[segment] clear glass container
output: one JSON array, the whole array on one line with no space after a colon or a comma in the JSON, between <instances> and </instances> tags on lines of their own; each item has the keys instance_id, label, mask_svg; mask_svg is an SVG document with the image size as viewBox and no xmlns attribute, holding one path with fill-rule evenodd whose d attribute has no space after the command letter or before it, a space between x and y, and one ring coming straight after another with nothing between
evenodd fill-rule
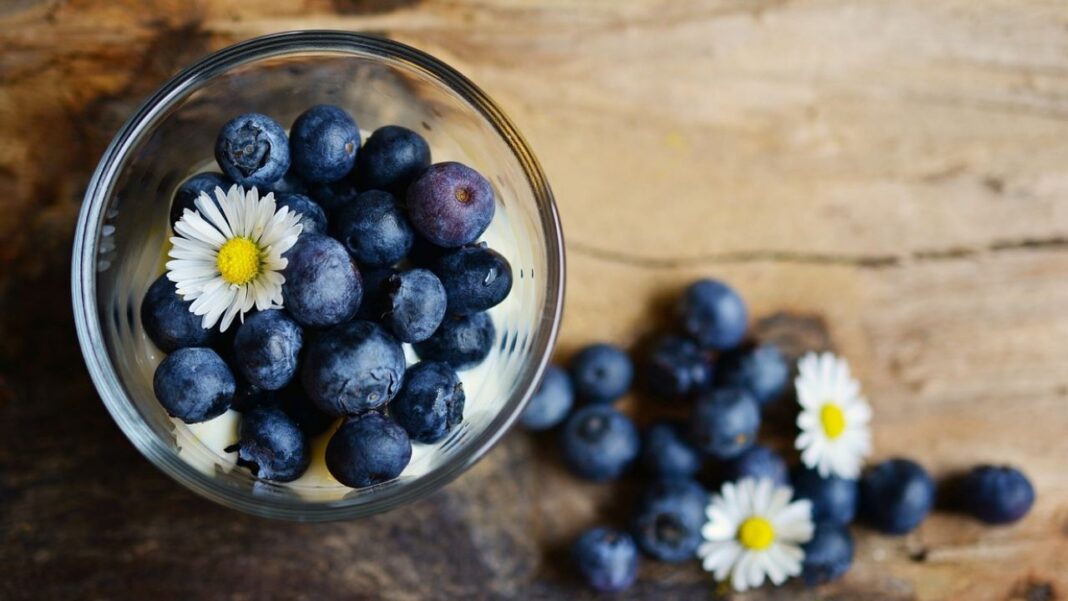
<instances>
[{"instance_id":1,"label":"clear glass container","mask_svg":"<svg viewBox=\"0 0 1068 601\"><path fill-rule=\"evenodd\" d=\"M123 126L106 151L90 183L78 221L72 260L73 304L82 351L93 380L108 410L134 445L161 470L199 494L226 506L266 517L312 521L356 518L387 510L430 493L459 475L487 452L511 426L531 396L549 358L560 325L565 265L561 230L551 191L535 158L515 128L492 101L464 76L429 55L392 41L346 32L309 31L263 36L214 53L167 81ZM153 396L151 376L162 355L145 336L139 319L141 299L151 282L162 272L170 229L167 216L173 192L182 180L210 163L215 136L223 123L241 112L260 111L287 125L309 105L335 103L350 111L364 130L395 123L420 132L430 143L435 161L456 160L471 165L492 180L498 195L497 215L485 239L512 262L515 286L507 300L491 311L497 328L496 346L486 362L464 380L468 401L463 424L436 446L417 450L406 472L393 482L358 490L332 485L275 484L259 481L205 444L192 428L168 417Z\"/></svg>"}]
</instances>

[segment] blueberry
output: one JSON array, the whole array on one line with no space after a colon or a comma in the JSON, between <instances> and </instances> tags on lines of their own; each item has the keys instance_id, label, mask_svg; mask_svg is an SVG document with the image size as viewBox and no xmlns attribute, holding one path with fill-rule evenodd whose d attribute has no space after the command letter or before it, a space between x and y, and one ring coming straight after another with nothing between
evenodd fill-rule
<instances>
[{"instance_id":1,"label":"blueberry","mask_svg":"<svg viewBox=\"0 0 1068 601\"><path fill-rule=\"evenodd\" d=\"M223 332L218 332L214 337L210 346L230 367L235 377L240 381L241 378L239 370L234 369L234 341L240 325L236 325ZM246 320L258 311L254 308L244 316Z\"/></svg>"},{"instance_id":2,"label":"blueberry","mask_svg":"<svg viewBox=\"0 0 1068 601\"><path fill-rule=\"evenodd\" d=\"M732 459L740 455L754 444L761 421L759 407L747 391L734 388L723 388L704 393L696 400L691 417L691 439L701 451L722 460Z\"/></svg>"},{"instance_id":3,"label":"blueberry","mask_svg":"<svg viewBox=\"0 0 1068 601\"><path fill-rule=\"evenodd\" d=\"M389 406L390 414L407 432L412 440L424 443L433 443L442 439L456 426L462 423L465 397L461 382L454 369L445 363L429 361L423 361L412 367L406 372L401 390Z\"/></svg>"},{"instance_id":4,"label":"blueberry","mask_svg":"<svg viewBox=\"0 0 1068 601\"><path fill-rule=\"evenodd\" d=\"M276 197L287 194L304 195L308 195L309 191L308 185L295 171L291 165L290 169L279 179L266 188L266 190L273 191Z\"/></svg>"},{"instance_id":5,"label":"blueberry","mask_svg":"<svg viewBox=\"0 0 1068 601\"><path fill-rule=\"evenodd\" d=\"M856 515L859 494L857 482L832 476L823 479L816 470L801 468L792 473L792 481L795 497L810 500L812 507L812 517L814 522L829 522L844 525L851 523Z\"/></svg>"},{"instance_id":6,"label":"blueberry","mask_svg":"<svg viewBox=\"0 0 1068 601\"><path fill-rule=\"evenodd\" d=\"M428 268L433 268L441 257L453 250L435 245L416 233L411 251L407 257L409 261L416 265Z\"/></svg>"},{"instance_id":7,"label":"blueberry","mask_svg":"<svg viewBox=\"0 0 1068 601\"><path fill-rule=\"evenodd\" d=\"M281 390L273 393L279 408L297 424L307 437L314 437L325 433L335 421L336 417L324 412L315 405L310 399L297 378L295 378L290 384Z\"/></svg>"},{"instance_id":8,"label":"blueberry","mask_svg":"<svg viewBox=\"0 0 1068 601\"><path fill-rule=\"evenodd\" d=\"M1019 470L1006 466L981 465L974 468L963 478L961 489L964 509L970 514L988 524L1008 524L1019 520L1029 512L1035 500L1035 492L1028 478Z\"/></svg>"},{"instance_id":9,"label":"blueberry","mask_svg":"<svg viewBox=\"0 0 1068 601\"><path fill-rule=\"evenodd\" d=\"M480 243L479 245L467 246L445 254L436 261L432 269L441 280L447 296L449 313L465 315L490 309L498 304L507 297L512 287L512 271L509 263L502 255Z\"/></svg>"},{"instance_id":10,"label":"blueberry","mask_svg":"<svg viewBox=\"0 0 1068 601\"><path fill-rule=\"evenodd\" d=\"M216 330L202 328L202 318L193 314L190 310L191 302L183 301L177 294L175 284L168 279L166 275L161 275L149 288L141 304L141 322L147 335L159 349L165 352L171 352L179 348L197 346L209 346L217 335Z\"/></svg>"},{"instance_id":11,"label":"blueberry","mask_svg":"<svg viewBox=\"0 0 1068 601\"><path fill-rule=\"evenodd\" d=\"M279 193L277 197L276 208L280 209L284 207L301 216L300 223L302 227L302 235L319 234L326 234L328 230L328 224L326 215L323 209L309 197L303 194L295 193Z\"/></svg>"},{"instance_id":12,"label":"blueberry","mask_svg":"<svg viewBox=\"0 0 1068 601\"><path fill-rule=\"evenodd\" d=\"M469 316L446 316L437 330L431 337L413 346L419 357L425 360L444 361L459 371L479 365L490 354L496 335L496 331L492 320L487 313L479 313Z\"/></svg>"},{"instance_id":13,"label":"blueberry","mask_svg":"<svg viewBox=\"0 0 1068 601\"><path fill-rule=\"evenodd\" d=\"M646 385L655 396L670 400L684 399L705 390L711 385L714 372L711 357L693 341L682 336L668 335L658 340L652 348L645 363L644 374Z\"/></svg>"},{"instance_id":14,"label":"blueberry","mask_svg":"<svg viewBox=\"0 0 1068 601\"><path fill-rule=\"evenodd\" d=\"M347 420L330 439L326 451L326 464L332 476L345 485L351 487L364 487L389 481L400 475L411 459L412 449L410 440L404 429L391 419L376 412L369 412Z\"/></svg>"},{"instance_id":15,"label":"blueberry","mask_svg":"<svg viewBox=\"0 0 1068 601\"><path fill-rule=\"evenodd\" d=\"M347 321L357 312L362 298L362 284L359 272L343 246L333 238L316 234L300 236L292 248L285 255L289 262L283 273L285 281L282 287L284 306L293 318L303 325L311 327L326 327Z\"/></svg>"},{"instance_id":16,"label":"blueberry","mask_svg":"<svg viewBox=\"0 0 1068 601\"><path fill-rule=\"evenodd\" d=\"M387 192L372 190L361 194L352 202L338 212L334 221L335 237L345 245L351 255L362 265L373 267L390 266L404 258L412 248L414 233L403 211L395 198Z\"/></svg>"},{"instance_id":17,"label":"blueberry","mask_svg":"<svg viewBox=\"0 0 1068 601\"><path fill-rule=\"evenodd\" d=\"M305 472L310 463L311 457L304 433L282 410L274 407L256 408L244 414L240 426L240 438L238 443L226 449L230 452L237 451L238 457L237 464L250 470L254 476L267 480L287 482L297 479Z\"/></svg>"},{"instance_id":18,"label":"blueberry","mask_svg":"<svg viewBox=\"0 0 1068 601\"><path fill-rule=\"evenodd\" d=\"M704 347L719 350L726 350L736 347L742 340L748 328L748 313L744 301L736 291L720 281L705 278L694 283L683 293L677 309L684 330Z\"/></svg>"},{"instance_id":19,"label":"blueberry","mask_svg":"<svg viewBox=\"0 0 1068 601\"><path fill-rule=\"evenodd\" d=\"M310 185L307 192L309 196L321 206L327 212L328 217L332 218L343 209L356 201L360 192L354 183L350 179L346 178L335 182Z\"/></svg>"},{"instance_id":20,"label":"blueberry","mask_svg":"<svg viewBox=\"0 0 1068 601\"><path fill-rule=\"evenodd\" d=\"M194 203L201 193L205 193L218 205L215 193L216 186L220 188L225 192L232 186L233 182L221 174L208 172L194 175L182 183L177 189L170 210L170 223L173 227L181 218L185 210L198 211Z\"/></svg>"},{"instance_id":21,"label":"blueberry","mask_svg":"<svg viewBox=\"0 0 1068 601\"><path fill-rule=\"evenodd\" d=\"M575 474L594 481L605 481L617 478L627 470L638 456L640 445L638 432L630 419L609 405L596 404L586 406L573 414L566 422L562 440L564 459Z\"/></svg>"},{"instance_id":22,"label":"blueberry","mask_svg":"<svg viewBox=\"0 0 1068 601\"><path fill-rule=\"evenodd\" d=\"M708 494L699 484L688 478L670 478L655 480L643 493L639 500L633 523L634 538L639 548L648 555L660 561L677 563L693 559L702 540L701 530L706 520L705 511L708 501Z\"/></svg>"},{"instance_id":23,"label":"blueberry","mask_svg":"<svg viewBox=\"0 0 1068 601\"><path fill-rule=\"evenodd\" d=\"M168 414L187 423L198 423L217 417L229 408L235 392L235 380L229 368L216 352L208 348L189 347L179 349L164 358L155 371L153 386L155 395Z\"/></svg>"},{"instance_id":24,"label":"blueberry","mask_svg":"<svg viewBox=\"0 0 1068 601\"><path fill-rule=\"evenodd\" d=\"M356 177L362 188L397 191L404 189L430 165L431 155L430 147L422 136L415 132L406 128L394 125L388 125L375 130L367 140L357 158Z\"/></svg>"},{"instance_id":25,"label":"blueberry","mask_svg":"<svg viewBox=\"0 0 1068 601\"><path fill-rule=\"evenodd\" d=\"M587 346L579 351L572 360L570 370L577 395L580 399L597 403L609 403L615 401L629 390L633 381L634 371L630 357L621 349L613 345L601 343Z\"/></svg>"},{"instance_id":26,"label":"blueberry","mask_svg":"<svg viewBox=\"0 0 1068 601\"><path fill-rule=\"evenodd\" d=\"M572 556L578 571L588 586L599 592L614 592L621 591L631 586L637 578L638 561L637 548L631 536L623 532L606 528L594 528L584 532L573 545Z\"/></svg>"},{"instance_id":27,"label":"blueberry","mask_svg":"<svg viewBox=\"0 0 1068 601\"><path fill-rule=\"evenodd\" d=\"M303 344L303 334L301 328L281 310L268 310L255 313L246 319L239 327L234 343L234 364L248 383L263 390L277 390L288 384L296 372L299 353Z\"/></svg>"},{"instance_id":28,"label":"blueberry","mask_svg":"<svg viewBox=\"0 0 1068 601\"><path fill-rule=\"evenodd\" d=\"M896 458L880 463L863 475L859 485L861 513L874 528L889 534L904 534L916 528L926 517L934 504L935 492L933 481L924 468L911 460Z\"/></svg>"},{"instance_id":29,"label":"blueberry","mask_svg":"<svg viewBox=\"0 0 1068 601\"><path fill-rule=\"evenodd\" d=\"M436 163L426 169L422 175L411 184L407 191L407 206L413 226L431 242L439 246L450 248L459 247L476 241L491 223L495 210L495 196L490 182L475 170L456 162Z\"/></svg>"},{"instance_id":30,"label":"blueberry","mask_svg":"<svg viewBox=\"0 0 1068 601\"><path fill-rule=\"evenodd\" d=\"M322 434L335 422L337 418L322 411L310 400L301 383L299 378L295 378L281 390L263 390L248 384L236 371L237 388L231 408L240 412L245 413L261 408L275 407L280 409L310 438Z\"/></svg>"},{"instance_id":31,"label":"blueberry","mask_svg":"<svg viewBox=\"0 0 1068 601\"><path fill-rule=\"evenodd\" d=\"M827 583L842 577L848 570L852 563L854 552L853 540L847 528L840 524L828 523L821 523L816 525L813 536L809 541L803 545L804 556L801 576L810 587Z\"/></svg>"},{"instance_id":32,"label":"blueberry","mask_svg":"<svg viewBox=\"0 0 1068 601\"><path fill-rule=\"evenodd\" d=\"M787 466L783 458L766 446L755 444L731 461L727 468L729 480L736 481L744 478L763 479L770 479L778 485L784 485L788 483L788 473Z\"/></svg>"},{"instance_id":33,"label":"blueberry","mask_svg":"<svg viewBox=\"0 0 1068 601\"><path fill-rule=\"evenodd\" d=\"M352 321L328 330L310 343L302 368L302 382L310 398L323 411L334 416L353 415L380 407L390 401L400 389L406 365L404 352L399 342L379 325L365 321Z\"/></svg>"},{"instance_id":34,"label":"blueberry","mask_svg":"<svg viewBox=\"0 0 1068 601\"><path fill-rule=\"evenodd\" d=\"M685 428L682 423L661 421L653 424L645 431L642 447L641 463L648 472L663 477L672 477L679 476L688 477L696 475L701 467L701 458L699 453L690 443L686 436Z\"/></svg>"},{"instance_id":35,"label":"blueberry","mask_svg":"<svg viewBox=\"0 0 1068 601\"><path fill-rule=\"evenodd\" d=\"M352 170L360 143L360 133L356 123L346 111L334 105L321 104L310 108L297 117L290 130L290 144L293 167L306 182L323 183L340 180Z\"/></svg>"},{"instance_id":36,"label":"blueberry","mask_svg":"<svg viewBox=\"0 0 1068 601\"><path fill-rule=\"evenodd\" d=\"M235 380L235 391L231 405L232 410L244 413L260 407L277 405L275 391L264 390L249 383L241 376L240 371L233 368L232 352L230 357L224 360L230 367Z\"/></svg>"},{"instance_id":37,"label":"blueberry","mask_svg":"<svg viewBox=\"0 0 1068 601\"><path fill-rule=\"evenodd\" d=\"M370 268L361 270L363 285L363 298L355 318L372 321L379 321L388 310L386 303L388 299L386 283L392 276L398 273L397 269L388 268Z\"/></svg>"},{"instance_id":38,"label":"blueberry","mask_svg":"<svg viewBox=\"0 0 1068 601\"><path fill-rule=\"evenodd\" d=\"M265 390L251 384L241 374L241 370L237 368L237 362L234 356L234 341L240 328L230 328L218 336L215 343L211 349L218 353L223 362L230 368L230 372L234 377L234 399L229 406L232 410L244 413L259 407L272 407L278 405L278 399L274 391ZM247 320L256 313L250 313L244 318Z\"/></svg>"},{"instance_id":39,"label":"blueberry","mask_svg":"<svg viewBox=\"0 0 1068 601\"><path fill-rule=\"evenodd\" d=\"M533 431L542 431L555 427L565 419L570 411L574 401L574 390L567 372L556 365L548 365L538 388L520 417L520 422L525 429Z\"/></svg>"},{"instance_id":40,"label":"blueberry","mask_svg":"<svg viewBox=\"0 0 1068 601\"><path fill-rule=\"evenodd\" d=\"M248 113L234 118L223 126L218 136L215 147L215 158L225 174L234 181L244 187L268 187L283 176L290 167L290 158L289 144L283 127L268 116L257 113Z\"/></svg>"},{"instance_id":41,"label":"blueberry","mask_svg":"<svg viewBox=\"0 0 1068 601\"><path fill-rule=\"evenodd\" d=\"M382 323L390 328L394 335L403 342L416 343L426 340L431 337L442 323L446 309L446 300L445 291L437 277L428 270L417 268L397 273L390 277L384 285L386 296Z\"/></svg>"},{"instance_id":42,"label":"blueberry","mask_svg":"<svg viewBox=\"0 0 1068 601\"><path fill-rule=\"evenodd\" d=\"M763 406L781 397L790 383L790 367L782 353L776 345L766 344L728 353L721 357L718 365L717 382L723 385L744 388L750 392L758 403Z\"/></svg>"}]
</instances>

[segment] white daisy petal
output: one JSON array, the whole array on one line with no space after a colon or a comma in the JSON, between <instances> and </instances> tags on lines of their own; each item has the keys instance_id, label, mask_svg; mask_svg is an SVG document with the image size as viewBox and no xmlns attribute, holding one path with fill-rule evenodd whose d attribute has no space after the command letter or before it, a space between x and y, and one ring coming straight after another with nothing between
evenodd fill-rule
<instances>
[{"instance_id":1,"label":"white daisy petal","mask_svg":"<svg viewBox=\"0 0 1068 601\"><path fill-rule=\"evenodd\" d=\"M811 538L813 529L811 503L807 500L798 500L789 504L776 515L770 518L778 539L793 542L806 542Z\"/></svg>"},{"instance_id":2,"label":"white daisy petal","mask_svg":"<svg viewBox=\"0 0 1068 601\"><path fill-rule=\"evenodd\" d=\"M214 279L201 287L200 296L194 300L189 310L197 315L205 315L215 310L217 306L223 304L225 300L225 283L220 279Z\"/></svg>"},{"instance_id":3,"label":"white daisy petal","mask_svg":"<svg viewBox=\"0 0 1068 601\"><path fill-rule=\"evenodd\" d=\"M789 575L794 576L801 574L804 553L800 546L793 544L784 544L778 545L778 551L781 556L781 564Z\"/></svg>"},{"instance_id":4,"label":"white daisy petal","mask_svg":"<svg viewBox=\"0 0 1068 601\"><path fill-rule=\"evenodd\" d=\"M232 291L228 288L217 289L214 293L202 297L207 300L203 307L204 313L196 313L203 315L202 326L206 329L214 327L221 317L226 311L231 301Z\"/></svg>"},{"instance_id":5,"label":"white daisy petal","mask_svg":"<svg viewBox=\"0 0 1068 601\"><path fill-rule=\"evenodd\" d=\"M170 242L174 248L196 251L204 253L210 253L216 250L214 247L206 242L199 240L194 240L178 236L170 237Z\"/></svg>"},{"instance_id":6,"label":"white daisy petal","mask_svg":"<svg viewBox=\"0 0 1068 601\"><path fill-rule=\"evenodd\" d=\"M272 251L276 253L280 256L294 246L298 239L298 234L303 231L303 226L299 224L295 224L290 230L291 234L281 239L271 247Z\"/></svg>"},{"instance_id":7,"label":"white daisy petal","mask_svg":"<svg viewBox=\"0 0 1068 601\"><path fill-rule=\"evenodd\" d=\"M718 541L731 540L735 535L738 525L726 519L719 514L704 524L702 528L702 534L705 539L712 541Z\"/></svg>"},{"instance_id":8,"label":"white daisy petal","mask_svg":"<svg viewBox=\"0 0 1068 601\"><path fill-rule=\"evenodd\" d=\"M818 371L822 380L826 382L833 382L834 380L836 368L836 359L835 355L828 351L826 351L819 355L818 362L819 366Z\"/></svg>"},{"instance_id":9,"label":"white daisy petal","mask_svg":"<svg viewBox=\"0 0 1068 601\"><path fill-rule=\"evenodd\" d=\"M836 396L839 398L860 398L860 387L858 381L851 379L837 382L837 391Z\"/></svg>"},{"instance_id":10,"label":"white daisy petal","mask_svg":"<svg viewBox=\"0 0 1068 601\"><path fill-rule=\"evenodd\" d=\"M783 574L784 579L790 577L799 575L801 572L801 563L794 557L788 554L786 550L790 545L776 543L772 545L767 551L768 560Z\"/></svg>"},{"instance_id":11,"label":"white daisy petal","mask_svg":"<svg viewBox=\"0 0 1068 601\"><path fill-rule=\"evenodd\" d=\"M182 237L190 240L197 241L215 248L221 247L226 241L226 237L206 221L199 213L191 212L186 212L180 220L175 224L174 229L175 233Z\"/></svg>"},{"instance_id":12,"label":"white daisy petal","mask_svg":"<svg viewBox=\"0 0 1068 601\"><path fill-rule=\"evenodd\" d=\"M263 274L261 278L265 285L273 288L277 288L280 294L281 287L284 282L284 278L280 273L273 271L268 271Z\"/></svg>"},{"instance_id":13,"label":"white daisy petal","mask_svg":"<svg viewBox=\"0 0 1068 601\"><path fill-rule=\"evenodd\" d=\"M280 257L271 252L267 257L264 258L263 266L265 270L280 271L283 271L288 264L288 260Z\"/></svg>"},{"instance_id":14,"label":"white daisy petal","mask_svg":"<svg viewBox=\"0 0 1068 601\"><path fill-rule=\"evenodd\" d=\"M822 478L827 478L834 474L831 467L831 452L819 456L816 461L816 470ZM847 477L844 474L843 477Z\"/></svg>"},{"instance_id":15,"label":"white daisy petal","mask_svg":"<svg viewBox=\"0 0 1068 601\"><path fill-rule=\"evenodd\" d=\"M227 197L232 194L236 194L242 188L237 184L231 184L230 188L225 190L222 187L218 186L214 189L214 193L220 205L227 201Z\"/></svg>"},{"instance_id":16,"label":"white daisy petal","mask_svg":"<svg viewBox=\"0 0 1068 601\"><path fill-rule=\"evenodd\" d=\"M265 247L270 247L274 245L284 237L295 225L289 217L287 208L283 208L279 213L275 214L257 225L258 231L253 233L252 237Z\"/></svg>"},{"instance_id":17,"label":"white daisy petal","mask_svg":"<svg viewBox=\"0 0 1068 601\"><path fill-rule=\"evenodd\" d=\"M833 453L828 456L828 461L829 471L844 479L856 479L859 475L861 467L857 451L853 450L846 452L844 448L840 447Z\"/></svg>"},{"instance_id":18,"label":"white daisy petal","mask_svg":"<svg viewBox=\"0 0 1068 601\"><path fill-rule=\"evenodd\" d=\"M243 304L244 287L233 289L234 293L220 323L220 331L225 332L231 324L240 311Z\"/></svg>"},{"instance_id":19,"label":"white daisy petal","mask_svg":"<svg viewBox=\"0 0 1068 601\"><path fill-rule=\"evenodd\" d=\"M774 483L771 479L763 478L754 482L754 486L752 511L757 515L768 515L768 511L774 487Z\"/></svg>"},{"instance_id":20,"label":"white daisy petal","mask_svg":"<svg viewBox=\"0 0 1068 601\"><path fill-rule=\"evenodd\" d=\"M761 558L765 552L758 552L751 555L752 559L746 569L747 573L746 578L750 588L758 588L764 583L765 577L765 572Z\"/></svg>"},{"instance_id":21,"label":"white daisy petal","mask_svg":"<svg viewBox=\"0 0 1068 601\"><path fill-rule=\"evenodd\" d=\"M749 478L741 479L737 484L737 492L739 505L746 514L751 514L755 513L756 480Z\"/></svg>"},{"instance_id":22,"label":"white daisy petal","mask_svg":"<svg viewBox=\"0 0 1068 601\"><path fill-rule=\"evenodd\" d=\"M753 553L743 553L733 567L731 574L731 585L736 591L743 592L749 588L748 577L748 569L753 560Z\"/></svg>"},{"instance_id":23,"label":"white daisy petal","mask_svg":"<svg viewBox=\"0 0 1068 601\"><path fill-rule=\"evenodd\" d=\"M204 282L215 278L217 275L212 269L204 267L191 267L182 269L175 269L171 271L175 279L176 283L181 283L183 288L190 286L195 282Z\"/></svg>"},{"instance_id":24,"label":"white daisy petal","mask_svg":"<svg viewBox=\"0 0 1068 601\"><path fill-rule=\"evenodd\" d=\"M851 421L855 421L859 423L867 423L871 420L872 414L870 406L864 401L858 398L858 402L852 404L846 407L846 416Z\"/></svg>"},{"instance_id":25,"label":"white daisy petal","mask_svg":"<svg viewBox=\"0 0 1068 601\"><path fill-rule=\"evenodd\" d=\"M801 442L803 438L799 436L797 447L802 450L801 457L802 461L807 467L812 468L819 463L819 459L823 456L821 452L824 440L813 437L813 441L802 447Z\"/></svg>"},{"instance_id":26,"label":"white daisy petal","mask_svg":"<svg viewBox=\"0 0 1068 601\"><path fill-rule=\"evenodd\" d=\"M773 585L777 586L782 584L786 579L786 575L782 567L775 562L773 557L770 552L774 546L757 556L761 569L767 576Z\"/></svg>"},{"instance_id":27,"label":"white daisy petal","mask_svg":"<svg viewBox=\"0 0 1068 601\"><path fill-rule=\"evenodd\" d=\"M235 193L233 184L220 204L220 208L227 220L232 230L233 237L246 237L247 233L244 225L246 212L245 199L251 193L251 189L245 190L239 187L239 189L244 190L243 194Z\"/></svg>"},{"instance_id":28,"label":"white daisy petal","mask_svg":"<svg viewBox=\"0 0 1068 601\"><path fill-rule=\"evenodd\" d=\"M225 202L221 203L222 211L216 205L207 194L202 192L195 202L196 209L204 219L227 239L235 237L230 224L231 219L227 210L229 205Z\"/></svg>"},{"instance_id":29,"label":"white daisy petal","mask_svg":"<svg viewBox=\"0 0 1068 601\"><path fill-rule=\"evenodd\" d=\"M168 273L169 279L176 282L184 282L186 276L202 273L206 273L214 276L218 276L217 270L211 265L201 261L175 260L167 263Z\"/></svg>"},{"instance_id":30,"label":"white daisy petal","mask_svg":"<svg viewBox=\"0 0 1068 601\"><path fill-rule=\"evenodd\" d=\"M793 489L788 486L777 486L773 491L769 505L766 511L766 515L778 515L789 503L793 495Z\"/></svg>"},{"instance_id":31,"label":"white daisy petal","mask_svg":"<svg viewBox=\"0 0 1068 601\"><path fill-rule=\"evenodd\" d=\"M169 251L169 256L175 259L181 259L194 260L201 259L205 256L205 252L202 250L187 249L175 247Z\"/></svg>"},{"instance_id":32,"label":"white daisy petal","mask_svg":"<svg viewBox=\"0 0 1068 601\"><path fill-rule=\"evenodd\" d=\"M217 289L216 296L220 302L212 309L212 313L218 312L215 321L217 322L230 308L233 304L237 293L237 288L227 285Z\"/></svg>"},{"instance_id":33,"label":"white daisy petal","mask_svg":"<svg viewBox=\"0 0 1068 601\"><path fill-rule=\"evenodd\" d=\"M698 550L698 556L702 558L702 566L705 571L713 572L714 578L720 582L727 577L743 548L736 542L732 540L718 543L702 543Z\"/></svg>"},{"instance_id":34,"label":"white daisy petal","mask_svg":"<svg viewBox=\"0 0 1068 601\"><path fill-rule=\"evenodd\" d=\"M728 482L721 488L720 496L725 504L732 507L738 505L737 494L737 487L734 483Z\"/></svg>"}]
</instances>

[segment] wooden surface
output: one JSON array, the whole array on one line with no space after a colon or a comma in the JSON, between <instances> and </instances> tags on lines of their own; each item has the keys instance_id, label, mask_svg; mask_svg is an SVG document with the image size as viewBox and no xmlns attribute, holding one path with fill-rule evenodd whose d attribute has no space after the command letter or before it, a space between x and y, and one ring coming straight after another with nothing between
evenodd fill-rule
<instances>
[{"instance_id":1,"label":"wooden surface","mask_svg":"<svg viewBox=\"0 0 1068 601\"><path fill-rule=\"evenodd\" d=\"M951 515L936 515L908 538L889 538L858 530L857 564L843 582L815 592L794 586L750 595L752 599L1068 599L1068 8L1062 0L634 0L359 1L7 0L0 9L0 599L587 599L568 571L565 546L585 526L619 519L634 485L596 486L579 483L558 467L550 439L514 433L484 461L441 493L388 515L351 524L309 525L269 523L216 507L171 482L137 454L108 417L87 378L75 341L69 307L69 247L83 187L110 137L141 99L177 69L211 50L261 33L298 28L334 28L380 32L438 55L470 76L499 101L532 143L555 189L566 228L570 274L560 358L584 342L603 339L631 345L658 323L662 302L692 277L711 274L733 282L750 301L762 335L796 346L832 346L849 357L874 406L877 455L908 454L940 476L979 461L1006 461L1023 466L1036 482L1039 500L1029 518L1013 528L989 529ZM619 599L700 599L712 596L712 584L697 567L646 564L638 585Z\"/></svg>"}]
</instances>

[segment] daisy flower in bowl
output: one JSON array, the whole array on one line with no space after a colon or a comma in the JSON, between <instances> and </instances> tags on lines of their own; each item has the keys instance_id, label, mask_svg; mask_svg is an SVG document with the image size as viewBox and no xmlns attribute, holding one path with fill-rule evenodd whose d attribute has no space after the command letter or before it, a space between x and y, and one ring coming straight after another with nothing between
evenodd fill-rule
<instances>
[{"instance_id":1,"label":"daisy flower in bowl","mask_svg":"<svg viewBox=\"0 0 1068 601\"><path fill-rule=\"evenodd\" d=\"M697 552L705 570L711 572L717 581L724 582L729 578L731 587L738 591L759 587L767 579L776 585L782 584L787 578L801 574L804 554L801 546L812 538L814 528L811 515L811 503L807 500L791 501L793 492L790 487L775 484L773 480L745 478L735 483L725 483L720 492L713 497L706 510L708 520L701 531L704 539Z\"/></svg>"},{"instance_id":2,"label":"daisy flower in bowl","mask_svg":"<svg viewBox=\"0 0 1068 601\"><path fill-rule=\"evenodd\" d=\"M802 462L809 468L817 470L821 477L835 476L852 481L859 476L864 458L871 454L871 437L869 425L872 415L871 408L861 395L859 383L851 377L847 361L826 351L822 354L808 353L798 361L799 374L795 380L798 401L802 409L797 419L800 432L794 444L801 453Z\"/></svg>"},{"instance_id":3,"label":"daisy flower in bowl","mask_svg":"<svg viewBox=\"0 0 1068 601\"><path fill-rule=\"evenodd\" d=\"M226 193L219 187L215 188L215 202L204 192L195 201L196 211L186 209L174 227L175 233L166 266L169 279L175 283L178 294L186 301L191 301L190 312L203 317L202 327L209 329L219 322L221 331L226 330L236 317L242 317L254 307L259 310L282 307L282 284L286 281L281 272L289 262L281 256L294 245L301 232L300 215L285 208L278 209L272 192L261 198L255 186L247 191L235 183Z\"/></svg>"}]
</instances>

